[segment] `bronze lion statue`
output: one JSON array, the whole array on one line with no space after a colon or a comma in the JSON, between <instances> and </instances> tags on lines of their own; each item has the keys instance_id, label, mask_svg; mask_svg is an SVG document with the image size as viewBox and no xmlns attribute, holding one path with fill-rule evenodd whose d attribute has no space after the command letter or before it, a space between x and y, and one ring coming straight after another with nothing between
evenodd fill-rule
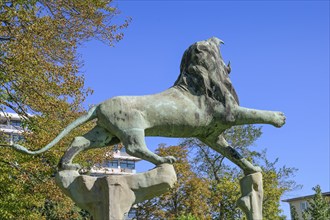
<instances>
[{"instance_id":1,"label":"bronze lion statue","mask_svg":"<svg viewBox=\"0 0 330 220\"><path fill-rule=\"evenodd\" d=\"M180 74L174 85L169 89L158 94L142 96L121 96L108 99L89 110L87 114L80 117L69 125L51 142L43 148L37 151L30 151L17 143L11 146L17 150L29 154L39 154L51 148L74 128L93 119L97 119L97 125L87 133L81 136L75 137L60 162L59 167L63 169L78 169L78 165L72 163L74 157L81 151L113 145L122 142L128 154L148 161L156 165L176 162L173 156L161 157L149 150L145 142L145 136L180 137L180 138L191 137L197 138L213 149L222 154L242 169L245 174L259 172L260 168L253 165L244 158L234 149L228 145L222 134L228 128L237 125L262 123L281 127L285 122L285 115L280 112L258 110L240 107L237 95L229 78L230 65L225 65L220 53L220 45L224 42L214 37L207 40L194 43L184 53L180 67Z\"/></svg>"}]
</instances>

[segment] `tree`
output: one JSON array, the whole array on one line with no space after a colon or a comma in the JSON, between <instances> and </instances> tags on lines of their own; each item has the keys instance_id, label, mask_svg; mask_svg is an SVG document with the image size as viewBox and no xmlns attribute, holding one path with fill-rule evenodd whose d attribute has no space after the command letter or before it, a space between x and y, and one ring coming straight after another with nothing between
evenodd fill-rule
<instances>
[{"instance_id":1,"label":"tree","mask_svg":"<svg viewBox=\"0 0 330 220\"><path fill-rule=\"evenodd\" d=\"M290 205L291 220L299 220L298 214L294 205Z\"/></svg>"},{"instance_id":2,"label":"tree","mask_svg":"<svg viewBox=\"0 0 330 220\"><path fill-rule=\"evenodd\" d=\"M186 215L183 215L177 218L176 220L199 220L199 219L190 214Z\"/></svg>"},{"instance_id":3,"label":"tree","mask_svg":"<svg viewBox=\"0 0 330 220\"><path fill-rule=\"evenodd\" d=\"M123 34L119 30L127 26L128 20L120 26L109 24L113 16L117 14L116 8L109 6L110 0L95 1L91 0L85 1L42 1L35 0L27 1L1 1L0 10L1 27L0 32L0 83L1 111L9 108L28 120L28 113L57 113L62 109L68 108L67 104L71 98L71 111L78 110L79 105L89 91L83 88L84 76L78 74L78 69L81 63L77 55L77 48L81 43L94 38L98 39L110 45L123 38Z\"/></svg>"},{"instance_id":4,"label":"tree","mask_svg":"<svg viewBox=\"0 0 330 220\"><path fill-rule=\"evenodd\" d=\"M208 147L199 140L190 138L191 139L186 139L179 145L186 146L193 152L195 156L192 161L194 171L198 174L199 177L209 179L211 184L209 186L211 193L209 200L209 205L211 208L212 219L240 219L243 215L241 210L236 206L236 202L240 196L239 180L242 175L238 169L230 164L228 164L224 156ZM252 156L257 154L258 152L250 151L246 148L251 145L262 135L261 128L250 125L245 126L235 126L228 130L224 133L225 137L229 144L247 158L251 158Z\"/></svg>"},{"instance_id":5,"label":"tree","mask_svg":"<svg viewBox=\"0 0 330 220\"><path fill-rule=\"evenodd\" d=\"M321 188L318 184L317 186L313 187L313 189L315 192L315 193L314 197L310 200L308 201L308 205L309 204L307 208L304 212L304 219L319 220L326 220L330 219L330 203L324 196L323 198Z\"/></svg>"},{"instance_id":6,"label":"tree","mask_svg":"<svg viewBox=\"0 0 330 220\"><path fill-rule=\"evenodd\" d=\"M243 219L243 212L236 206L236 202L240 196L239 179L243 178L243 173L231 164L228 164L225 157L209 148L203 143L195 139L186 139L180 144L187 147L196 154L192 162L194 170L199 176L210 180L210 186L211 196L209 202L213 219ZM259 152L249 150L250 146L262 135L261 128L250 125L245 126L236 126L226 131L224 135L230 145L255 164L261 166L263 170L264 193L263 210L264 219L283 219L281 212L279 203L281 195L286 192L297 188L296 183L289 178L293 176L296 169L284 167L278 169L276 166L278 159L273 162L269 161L266 156L266 151Z\"/></svg>"},{"instance_id":7,"label":"tree","mask_svg":"<svg viewBox=\"0 0 330 220\"><path fill-rule=\"evenodd\" d=\"M168 193L142 204L138 208L138 219L223 219L246 219L241 210L237 207L236 202L241 197L239 181L243 176L243 172L228 162L225 157L214 151L198 140L191 138L182 141L180 146L173 146L169 148L162 146L157 150L160 155L172 155L179 158L179 162L174 164L178 177L178 185ZM297 170L294 168L283 167L277 168L278 158L273 163L267 159L266 150L259 152L248 149L262 134L261 127L249 126L236 126L229 130L225 134L230 145L255 164L261 166L263 173L264 190L263 211L263 215L265 219L281 220L286 218L282 215L279 203L282 195L286 192L300 187L291 178ZM203 210L204 216L195 211L198 207ZM198 184L202 180L202 185Z\"/></svg>"},{"instance_id":8,"label":"tree","mask_svg":"<svg viewBox=\"0 0 330 220\"><path fill-rule=\"evenodd\" d=\"M278 168L276 166L279 160L278 158L271 162L267 159L266 150L264 150L259 156L258 163L261 167L263 171L263 187L264 191L263 206L263 217L266 219L278 220L282 220L286 219L282 212L280 208L280 199L283 194L287 192L295 190L301 188L301 185L296 184L296 182L291 179L294 175L297 170L296 168L289 168L285 166Z\"/></svg>"},{"instance_id":9,"label":"tree","mask_svg":"<svg viewBox=\"0 0 330 220\"><path fill-rule=\"evenodd\" d=\"M111 0L63 1L23 0L21 1L0 1L0 108L0 112L14 111L23 117L23 123L25 140L24 144L31 149L39 148L50 142L66 125L85 112L82 104L86 96L91 94L92 90L84 87L84 76L78 71L82 64L77 53L78 46L91 39L98 39L110 46L122 39L123 35L120 31L128 25L129 21L123 21L121 25L110 24L111 19L118 14L118 10L110 5ZM54 182L54 175L59 159L72 137L82 133L93 125L89 124L84 127L77 129L59 143L57 148L42 155L30 156L23 155L6 148L1 148L0 155L0 219L18 219L24 216L28 219L44 219L51 215L53 219L80 219L81 216L72 202L61 193ZM101 150L93 152L100 154ZM57 211L52 214L50 210Z\"/></svg>"},{"instance_id":10,"label":"tree","mask_svg":"<svg viewBox=\"0 0 330 220\"><path fill-rule=\"evenodd\" d=\"M174 165L177 175L178 180L175 186L168 192L158 197L140 204L138 205L137 212L137 219L167 219L171 220L180 219L210 219L207 201L208 196L209 198L209 193L207 180L198 177L191 169L191 167L188 161L188 152L185 147L175 146L165 147L165 145L160 145L156 152L161 156L165 156L170 155L175 156L178 160Z\"/></svg>"}]
</instances>

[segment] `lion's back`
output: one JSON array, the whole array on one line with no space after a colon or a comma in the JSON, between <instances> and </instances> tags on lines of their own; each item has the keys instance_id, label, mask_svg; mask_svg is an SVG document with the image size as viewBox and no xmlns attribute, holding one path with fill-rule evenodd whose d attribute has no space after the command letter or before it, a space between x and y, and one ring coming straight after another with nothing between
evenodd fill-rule
<instances>
[{"instance_id":1,"label":"lion's back","mask_svg":"<svg viewBox=\"0 0 330 220\"><path fill-rule=\"evenodd\" d=\"M98 124L112 132L115 130L123 130L127 129L136 128L141 125L145 124L144 119L141 114L141 112L136 107L137 99L139 99L142 97L130 96L117 96L119 97L114 97L103 102L99 105L97 110L98 120Z\"/></svg>"}]
</instances>

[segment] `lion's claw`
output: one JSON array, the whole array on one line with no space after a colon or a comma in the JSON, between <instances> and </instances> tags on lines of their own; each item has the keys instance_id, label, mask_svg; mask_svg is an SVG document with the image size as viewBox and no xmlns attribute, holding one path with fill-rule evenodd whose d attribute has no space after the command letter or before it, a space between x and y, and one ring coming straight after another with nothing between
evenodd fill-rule
<instances>
[{"instance_id":1,"label":"lion's claw","mask_svg":"<svg viewBox=\"0 0 330 220\"><path fill-rule=\"evenodd\" d=\"M167 163L172 164L176 162L177 160L175 157L171 156L165 156L167 157L163 157L164 163Z\"/></svg>"}]
</instances>

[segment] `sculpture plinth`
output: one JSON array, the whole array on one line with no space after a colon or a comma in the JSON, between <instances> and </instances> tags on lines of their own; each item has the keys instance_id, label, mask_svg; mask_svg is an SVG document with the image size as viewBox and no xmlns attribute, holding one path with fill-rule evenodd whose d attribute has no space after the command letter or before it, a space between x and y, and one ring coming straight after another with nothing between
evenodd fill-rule
<instances>
[{"instance_id":1,"label":"sculpture plinth","mask_svg":"<svg viewBox=\"0 0 330 220\"><path fill-rule=\"evenodd\" d=\"M249 175L244 176L240 181L241 194L242 194L241 198L238 200L237 204L243 211L246 215L248 220L261 220L262 218L262 213L263 191L263 185L262 176L261 172L257 172Z\"/></svg>"},{"instance_id":2,"label":"sculpture plinth","mask_svg":"<svg viewBox=\"0 0 330 220\"><path fill-rule=\"evenodd\" d=\"M59 171L56 176L56 181L58 185L66 195L70 197L78 206L90 212L95 220L119 220L124 219L125 213L128 213L132 205L157 196L167 191L173 186L176 181L176 174L172 165L168 164L163 164L147 172L134 175L115 175L100 177L96 177L84 175L80 175L76 170L67 170Z\"/></svg>"}]
</instances>

